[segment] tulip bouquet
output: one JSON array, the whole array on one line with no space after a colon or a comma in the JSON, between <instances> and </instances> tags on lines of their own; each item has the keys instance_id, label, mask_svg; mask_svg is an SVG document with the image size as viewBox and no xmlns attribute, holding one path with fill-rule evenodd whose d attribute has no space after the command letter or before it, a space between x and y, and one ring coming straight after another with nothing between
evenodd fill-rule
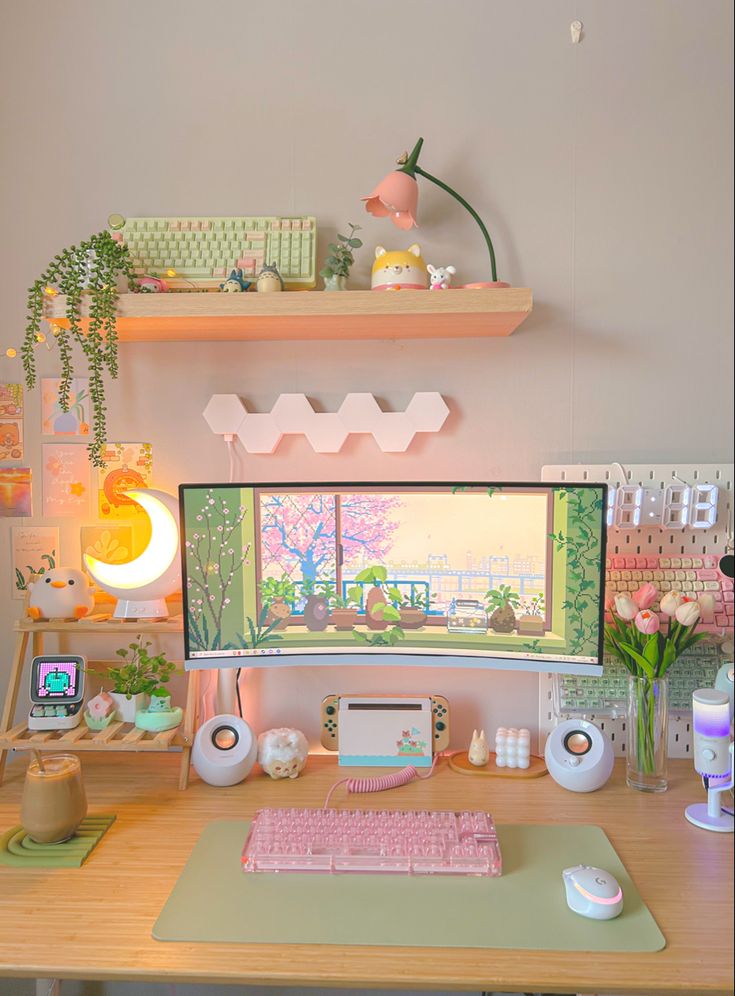
<instances>
[{"instance_id":1,"label":"tulip bouquet","mask_svg":"<svg viewBox=\"0 0 735 996\"><path fill-rule=\"evenodd\" d=\"M605 624L605 651L621 660L632 676L652 679L664 677L668 669L687 649L706 637L706 634L694 634L701 615L700 603L672 590L666 593L660 600L660 611L667 619L664 632L658 614L650 609L659 598L658 588L647 582L632 595L619 594L605 599L610 621Z\"/></svg>"},{"instance_id":2,"label":"tulip bouquet","mask_svg":"<svg viewBox=\"0 0 735 996\"><path fill-rule=\"evenodd\" d=\"M645 583L633 595L619 594L606 597L607 621L604 628L604 645L606 652L618 658L631 675L629 694L628 737L628 785L646 790L659 791L666 788L665 778L667 706L666 672L684 652L707 636L694 632L701 616L700 603L675 591L670 591L661 596L659 610L665 620L663 627L658 613L651 608L659 599L659 591L653 584Z\"/></svg>"}]
</instances>

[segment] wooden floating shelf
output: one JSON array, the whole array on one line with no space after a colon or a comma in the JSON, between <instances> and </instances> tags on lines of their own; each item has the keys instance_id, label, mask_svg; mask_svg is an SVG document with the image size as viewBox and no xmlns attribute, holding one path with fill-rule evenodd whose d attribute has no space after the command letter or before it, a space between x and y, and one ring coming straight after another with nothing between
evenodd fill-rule
<instances>
[{"instance_id":1,"label":"wooden floating shelf","mask_svg":"<svg viewBox=\"0 0 735 996\"><path fill-rule=\"evenodd\" d=\"M121 341L190 341L364 339L479 338L509 336L532 311L532 291L527 288L461 289L431 292L425 291L375 292L371 291L255 293L234 294L199 292L152 294L121 294L118 298L118 334ZM49 322L67 326L63 295L47 301L45 316ZM83 302L83 322L88 318L88 302Z\"/></svg>"}]
</instances>

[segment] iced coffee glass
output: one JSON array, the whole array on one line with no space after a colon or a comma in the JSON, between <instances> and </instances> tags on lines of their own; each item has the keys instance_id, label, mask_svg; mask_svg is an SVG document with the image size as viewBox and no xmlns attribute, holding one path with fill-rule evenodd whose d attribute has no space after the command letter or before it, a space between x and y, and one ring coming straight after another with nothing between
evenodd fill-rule
<instances>
[{"instance_id":1,"label":"iced coffee glass","mask_svg":"<svg viewBox=\"0 0 735 996\"><path fill-rule=\"evenodd\" d=\"M42 768L37 759L32 759L28 765L21 805L21 823L28 835L37 843L57 843L70 838L86 815L87 802L81 775L81 767L78 757L65 754L45 755Z\"/></svg>"}]
</instances>

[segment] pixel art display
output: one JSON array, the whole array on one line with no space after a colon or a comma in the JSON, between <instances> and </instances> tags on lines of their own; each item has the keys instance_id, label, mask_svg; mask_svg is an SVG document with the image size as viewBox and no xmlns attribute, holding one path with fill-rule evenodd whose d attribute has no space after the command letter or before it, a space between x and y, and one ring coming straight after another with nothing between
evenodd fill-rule
<instances>
[{"instance_id":1,"label":"pixel art display","mask_svg":"<svg viewBox=\"0 0 735 996\"><path fill-rule=\"evenodd\" d=\"M180 490L187 659L246 658L248 666L343 663L384 664L388 655L393 662L468 667L508 667L600 673L605 485L445 484L183 485Z\"/></svg>"},{"instance_id":2,"label":"pixel art display","mask_svg":"<svg viewBox=\"0 0 735 996\"><path fill-rule=\"evenodd\" d=\"M37 663L36 670L34 691L39 700L48 699L75 699L77 695L79 668L78 664L71 662L50 661Z\"/></svg>"}]
</instances>

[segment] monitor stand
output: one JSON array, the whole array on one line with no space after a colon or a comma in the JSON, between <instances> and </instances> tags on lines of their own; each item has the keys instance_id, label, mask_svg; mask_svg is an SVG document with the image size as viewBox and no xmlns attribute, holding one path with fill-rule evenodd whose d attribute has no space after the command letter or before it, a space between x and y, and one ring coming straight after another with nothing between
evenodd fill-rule
<instances>
[{"instance_id":1,"label":"monitor stand","mask_svg":"<svg viewBox=\"0 0 735 996\"><path fill-rule=\"evenodd\" d=\"M237 670L235 667L227 668L218 668L217 677L216 704L217 714L221 714L237 715L236 681L237 677Z\"/></svg>"}]
</instances>

